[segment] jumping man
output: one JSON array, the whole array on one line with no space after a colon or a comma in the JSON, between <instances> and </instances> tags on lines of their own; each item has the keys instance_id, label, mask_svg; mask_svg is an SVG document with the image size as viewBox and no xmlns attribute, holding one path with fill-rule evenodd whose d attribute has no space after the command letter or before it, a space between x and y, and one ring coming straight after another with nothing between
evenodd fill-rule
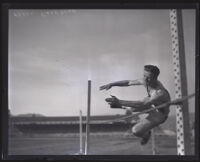
<instances>
[{"instance_id":1,"label":"jumping man","mask_svg":"<svg viewBox=\"0 0 200 162\"><path fill-rule=\"evenodd\" d=\"M121 100L117 98L113 95L112 98L107 98L106 101L110 104L111 108L120 108L127 107L127 110L134 112L143 111L143 110L151 108L170 101L170 96L168 91L167 90L160 81L157 80L158 76L160 72L159 68L153 65L145 65L144 68L144 74L143 79L133 80L127 80L115 82L104 85L100 87L100 90L108 90L114 86L127 86L142 85L146 88L148 96L143 99L139 101L133 101ZM136 136L141 138L141 145L143 145L147 143L150 137L151 133L151 129L165 122L168 117L169 112L169 105L161 109L154 110L148 113L147 117L144 118L138 121L132 128L132 133Z\"/></svg>"}]
</instances>

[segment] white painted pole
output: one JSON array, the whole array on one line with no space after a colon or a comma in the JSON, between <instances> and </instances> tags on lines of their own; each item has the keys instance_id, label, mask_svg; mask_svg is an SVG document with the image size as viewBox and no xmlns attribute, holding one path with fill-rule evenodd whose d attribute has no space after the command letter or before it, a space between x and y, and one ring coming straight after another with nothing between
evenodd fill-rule
<instances>
[{"instance_id":1,"label":"white painted pole","mask_svg":"<svg viewBox=\"0 0 200 162\"><path fill-rule=\"evenodd\" d=\"M156 151L155 138L155 131L154 127L151 131L152 145L152 155L156 155Z\"/></svg>"},{"instance_id":2,"label":"white painted pole","mask_svg":"<svg viewBox=\"0 0 200 162\"><path fill-rule=\"evenodd\" d=\"M80 134L80 154L84 153L83 152L83 139L82 126L83 126L82 123L82 112L80 109L79 123L80 125L79 126L80 130L79 128Z\"/></svg>"},{"instance_id":3,"label":"white painted pole","mask_svg":"<svg viewBox=\"0 0 200 162\"><path fill-rule=\"evenodd\" d=\"M87 112L86 127L86 133L85 148L85 155L87 155L89 151L89 140L90 126L90 112L91 98L91 80L88 80L88 102L87 105L88 105L87 109L88 107Z\"/></svg>"},{"instance_id":4,"label":"white painted pole","mask_svg":"<svg viewBox=\"0 0 200 162\"><path fill-rule=\"evenodd\" d=\"M187 85L186 68L185 61L184 40L183 28L182 19L182 14L181 10L171 9L170 12L170 23L171 33L172 45L173 65L174 70L175 90L175 98L180 98L188 95L187 92ZM176 106L176 117L177 147L177 154L180 155L189 155L190 153L191 146L190 145L190 135L189 130L190 132L189 123L189 117L188 102L186 99L181 106Z\"/></svg>"}]
</instances>

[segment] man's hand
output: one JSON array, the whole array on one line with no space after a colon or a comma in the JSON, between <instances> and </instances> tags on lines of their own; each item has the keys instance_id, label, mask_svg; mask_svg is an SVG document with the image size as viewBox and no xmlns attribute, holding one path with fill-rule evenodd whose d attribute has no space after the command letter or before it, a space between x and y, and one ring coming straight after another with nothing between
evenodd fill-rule
<instances>
[{"instance_id":1,"label":"man's hand","mask_svg":"<svg viewBox=\"0 0 200 162\"><path fill-rule=\"evenodd\" d=\"M122 108L122 106L119 101L119 99L114 96L111 95L111 98L106 98L105 101L109 103L107 104L110 104L110 107L113 108Z\"/></svg>"},{"instance_id":2,"label":"man's hand","mask_svg":"<svg viewBox=\"0 0 200 162\"><path fill-rule=\"evenodd\" d=\"M111 84L107 84L102 86L101 85L100 90L104 90L104 89L108 90L113 86Z\"/></svg>"}]
</instances>

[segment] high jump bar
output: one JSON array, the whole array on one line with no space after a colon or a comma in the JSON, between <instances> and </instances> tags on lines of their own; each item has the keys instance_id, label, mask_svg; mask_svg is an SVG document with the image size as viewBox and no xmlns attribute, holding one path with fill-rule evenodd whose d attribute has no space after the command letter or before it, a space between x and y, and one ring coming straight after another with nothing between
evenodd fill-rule
<instances>
[{"instance_id":1,"label":"high jump bar","mask_svg":"<svg viewBox=\"0 0 200 162\"><path fill-rule=\"evenodd\" d=\"M105 123L112 122L122 120L130 118L135 117L142 114L147 113L154 110L159 109L160 109L169 105L178 104L176 103L183 102L185 100L187 100L195 96L195 93L191 94L187 96L185 96L181 98L173 100L157 106L155 107L153 107L149 109L147 109L143 111L133 114L119 118L111 120L109 120L101 123Z\"/></svg>"}]
</instances>

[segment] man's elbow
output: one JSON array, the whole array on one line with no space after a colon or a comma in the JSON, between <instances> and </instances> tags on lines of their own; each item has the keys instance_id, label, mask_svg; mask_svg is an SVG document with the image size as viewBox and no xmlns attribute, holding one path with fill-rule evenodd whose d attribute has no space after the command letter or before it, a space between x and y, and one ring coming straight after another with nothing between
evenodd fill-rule
<instances>
[{"instance_id":1,"label":"man's elbow","mask_svg":"<svg viewBox=\"0 0 200 162\"><path fill-rule=\"evenodd\" d=\"M147 109L149 106L149 104L145 103L141 101L142 102L136 103L138 104L133 104L133 107L136 107L140 109L140 110Z\"/></svg>"}]
</instances>

